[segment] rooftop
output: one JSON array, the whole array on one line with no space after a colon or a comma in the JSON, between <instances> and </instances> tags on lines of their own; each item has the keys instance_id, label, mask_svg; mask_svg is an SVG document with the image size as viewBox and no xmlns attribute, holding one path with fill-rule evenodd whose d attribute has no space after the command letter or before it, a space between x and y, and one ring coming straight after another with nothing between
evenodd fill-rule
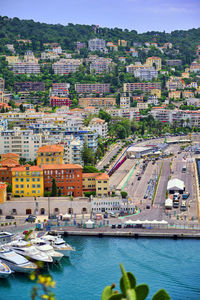
<instances>
[{"instance_id":1,"label":"rooftop","mask_svg":"<svg viewBox=\"0 0 200 300\"><path fill-rule=\"evenodd\" d=\"M63 152L64 150L64 148L62 146L58 145L47 145L40 147L38 151L38 153L54 152Z\"/></svg>"},{"instance_id":2,"label":"rooftop","mask_svg":"<svg viewBox=\"0 0 200 300\"><path fill-rule=\"evenodd\" d=\"M42 165L43 170L50 170L65 169L82 169L82 166L78 164L44 164L46 165Z\"/></svg>"}]
</instances>

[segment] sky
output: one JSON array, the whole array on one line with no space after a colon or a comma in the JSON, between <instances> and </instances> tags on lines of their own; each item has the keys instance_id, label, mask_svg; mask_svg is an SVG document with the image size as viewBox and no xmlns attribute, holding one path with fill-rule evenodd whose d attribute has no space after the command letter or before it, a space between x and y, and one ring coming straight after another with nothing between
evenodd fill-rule
<instances>
[{"instance_id":1,"label":"sky","mask_svg":"<svg viewBox=\"0 0 200 300\"><path fill-rule=\"evenodd\" d=\"M52 24L60 24L67 25L68 23L81 24L97 24L101 27L107 27L112 28L116 27L124 29L135 30L139 32L154 31L163 31L170 32L174 30L197 28L200 27L200 0L0 0L0 16L16 17L23 19L30 19L41 22Z\"/></svg>"}]
</instances>

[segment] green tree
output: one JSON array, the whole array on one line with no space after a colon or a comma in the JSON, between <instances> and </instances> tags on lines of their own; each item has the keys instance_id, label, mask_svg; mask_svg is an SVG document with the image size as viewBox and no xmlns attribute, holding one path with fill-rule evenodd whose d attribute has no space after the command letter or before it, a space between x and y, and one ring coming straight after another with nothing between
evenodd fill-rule
<instances>
[{"instance_id":1,"label":"green tree","mask_svg":"<svg viewBox=\"0 0 200 300\"><path fill-rule=\"evenodd\" d=\"M107 112L102 110L100 110L98 116L99 118L104 120L108 123L109 123L111 119L111 115Z\"/></svg>"},{"instance_id":2,"label":"green tree","mask_svg":"<svg viewBox=\"0 0 200 300\"><path fill-rule=\"evenodd\" d=\"M123 191L121 191L121 194L122 198L127 198L127 194L128 196L127 192Z\"/></svg>"},{"instance_id":3,"label":"green tree","mask_svg":"<svg viewBox=\"0 0 200 300\"><path fill-rule=\"evenodd\" d=\"M98 169L93 166L89 165L85 165L83 168L83 173L96 173L100 172Z\"/></svg>"},{"instance_id":4,"label":"green tree","mask_svg":"<svg viewBox=\"0 0 200 300\"><path fill-rule=\"evenodd\" d=\"M58 192L58 197L62 196L61 195L61 189L59 189Z\"/></svg>"},{"instance_id":5,"label":"green tree","mask_svg":"<svg viewBox=\"0 0 200 300\"><path fill-rule=\"evenodd\" d=\"M86 165L93 165L94 163L94 154L93 154L91 149L89 148L88 147L86 142L84 142L83 147L81 154L82 160L85 166Z\"/></svg>"},{"instance_id":6,"label":"green tree","mask_svg":"<svg viewBox=\"0 0 200 300\"><path fill-rule=\"evenodd\" d=\"M56 183L55 178L53 178L52 185L52 189L51 196L53 197L57 196L57 187Z\"/></svg>"}]
</instances>

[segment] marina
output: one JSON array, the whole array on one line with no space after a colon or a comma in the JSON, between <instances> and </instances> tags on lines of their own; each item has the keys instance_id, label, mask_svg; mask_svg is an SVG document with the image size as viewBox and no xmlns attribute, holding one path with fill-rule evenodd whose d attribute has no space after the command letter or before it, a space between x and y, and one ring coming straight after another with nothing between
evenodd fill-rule
<instances>
[{"instance_id":1,"label":"marina","mask_svg":"<svg viewBox=\"0 0 200 300\"><path fill-rule=\"evenodd\" d=\"M150 288L150 298L159 288L165 288L170 295L172 299L192 299L197 300L200 296L199 282L200 278L199 271L199 266L200 262L199 255L199 240L193 240L151 239L143 238L139 239L125 238L107 238L72 236L63 239L77 250L72 252L70 258L63 258L59 264L49 264L48 269L41 270L42 274L50 274L56 282L55 294L56 299L63 300L67 299L72 300L76 299L89 300L99 300L104 287L108 284L116 283L118 288L120 273L119 263L122 262L127 271L131 271L136 277L138 284L143 283L147 283ZM14 273L7 279L1 279L0 284L1 293L0 299L16 299L20 296L20 300L26 300L30 298L31 288L37 284L30 280L28 275ZM23 289L23 296L21 292Z\"/></svg>"}]
</instances>

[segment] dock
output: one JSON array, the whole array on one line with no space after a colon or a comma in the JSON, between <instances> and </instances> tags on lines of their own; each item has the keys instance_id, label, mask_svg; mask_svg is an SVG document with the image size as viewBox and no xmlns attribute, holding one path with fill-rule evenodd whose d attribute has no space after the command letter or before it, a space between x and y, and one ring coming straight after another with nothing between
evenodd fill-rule
<instances>
[{"instance_id":1,"label":"dock","mask_svg":"<svg viewBox=\"0 0 200 300\"><path fill-rule=\"evenodd\" d=\"M129 228L115 229L106 228L92 229L73 228L65 227L67 228L61 227L63 228L56 228L53 230L51 230L51 234L59 234L65 236L76 236L99 237L99 238L106 237L120 237L137 238L135 239L142 238L160 238L183 239L200 239L200 230L192 229L156 229Z\"/></svg>"}]
</instances>

